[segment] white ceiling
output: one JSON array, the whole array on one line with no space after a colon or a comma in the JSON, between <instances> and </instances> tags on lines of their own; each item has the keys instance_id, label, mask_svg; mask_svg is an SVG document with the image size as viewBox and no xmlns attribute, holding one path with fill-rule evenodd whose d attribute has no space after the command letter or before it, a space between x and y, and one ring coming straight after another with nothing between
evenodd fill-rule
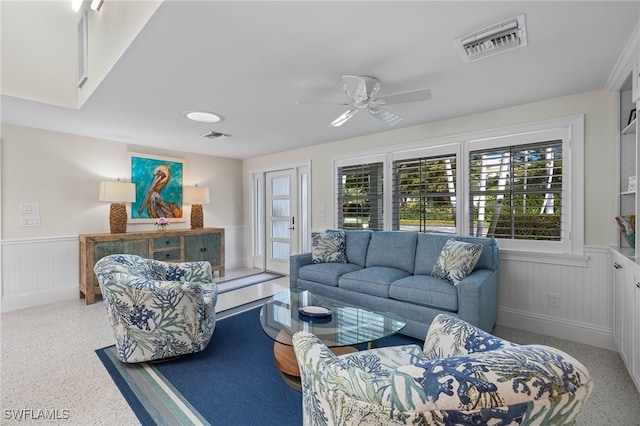
<instances>
[{"instance_id":1,"label":"white ceiling","mask_svg":"<svg viewBox=\"0 0 640 426\"><path fill-rule=\"evenodd\" d=\"M426 87L433 93L430 101L389 106L390 110L405 117L397 128L602 88L639 20L640 2L586 1L542 1L456 2L412 1L337 2L269 1L165 1L80 110L31 101L2 88L2 122L167 149L240 159L389 130L388 126L367 114L359 114L339 129L328 125L346 109L335 105L299 105L295 101L346 102L341 86L341 75L374 75L382 81L381 95ZM524 12L529 45L479 61L465 64L454 44L454 39L463 35ZM225 119L220 124L208 125L190 122L181 116L183 111L200 108L220 113ZM203 139L200 134L211 129L233 136L216 140ZM113 0L105 0L103 10L110 7ZM10 37L3 28L2 37Z\"/></svg>"}]
</instances>

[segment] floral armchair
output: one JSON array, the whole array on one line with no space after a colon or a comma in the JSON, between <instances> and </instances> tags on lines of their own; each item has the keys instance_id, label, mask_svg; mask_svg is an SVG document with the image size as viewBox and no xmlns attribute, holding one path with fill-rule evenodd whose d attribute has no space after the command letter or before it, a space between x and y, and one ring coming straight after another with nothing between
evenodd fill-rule
<instances>
[{"instance_id":1,"label":"floral armchair","mask_svg":"<svg viewBox=\"0 0 640 426\"><path fill-rule=\"evenodd\" d=\"M301 373L304 425L343 425L348 424L371 425L391 424L450 425L494 424L499 425L573 425L592 389L592 382L588 370L571 356L550 347L535 345L521 346L499 339L457 318L442 314L436 317L429 329L423 348L413 345L374 349L337 357L315 336L306 332L297 332L292 339Z\"/></svg>"},{"instance_id":2,"label":"floral armchair","mask_svg":"<svg viewBox=\"0 0 640 426\"><path fill-rule=\"evenodd\" d=\"M205 261L178 263L169 263L148 259L133 255L116 254L104 257L95 264L94 271L98 280L115 338L118 358L123 362L131 363L162 359L201 351L207 346L215 328L215 307L217 299L217 287L212 278L211 264Z\"/></svg>"}]
</instances>

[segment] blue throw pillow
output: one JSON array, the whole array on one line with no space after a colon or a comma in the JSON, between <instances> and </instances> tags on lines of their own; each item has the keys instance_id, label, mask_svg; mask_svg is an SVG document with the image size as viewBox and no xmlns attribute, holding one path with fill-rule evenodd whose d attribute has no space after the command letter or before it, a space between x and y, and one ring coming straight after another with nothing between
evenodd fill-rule
<instances>
[{"instance_id":1,"label":"blue throw pillow","mask_svg":"<svg viewBox=\"0 0 640 426\"><path fill-rule=\"evenodd\" d=\"M312 232L312 263L346 263L347 261L346 253L345 234L343 231L330 231L326 232Z\"/></svg>"},{"instance_id":2,"label":"blue throw pillow","mask_svg":"<svg viewBox=\"0 0 640 426\"><path fill-rule=\"evenodd\" d=\"M483 248L482 244L476 244L459 241L451 238L445 244L433 268L431 275L448 281L456 286L468 275L472 272L480 257Z\"/></svg>"}]
</instances>

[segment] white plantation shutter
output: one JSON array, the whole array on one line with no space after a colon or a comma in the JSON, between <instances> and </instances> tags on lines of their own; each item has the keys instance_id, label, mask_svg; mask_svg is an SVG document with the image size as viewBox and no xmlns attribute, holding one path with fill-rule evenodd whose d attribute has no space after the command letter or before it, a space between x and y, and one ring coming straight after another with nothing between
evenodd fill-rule
<instances>
[{"instance_id":1,"label":"white plantation shutter","mask_svg":"<svg viewBox=\"0 0 640 426\"><path fill-rule=\"evenodd\" d=\"M469 203L470 215L469 226L470 234L476 236L519 240L562 241L564 197L563 199L563 140L550 140L531 144L506 146L470 151L469 160Z\"/></svg>"},{"instance_id":2,"label":"white plantation shutter","mask_svg":"<svg viewBox=\"0 0 640 426\"><path fill-rule=\"evenodd\" d=\"M456 216L457 200L456 183L457 175L456 154L398 160L393 162L393 229L411 231L456 233Z\"/></svg>"},{"instance_id":3,"label":"white plantation shutter","mask_svg":"<svg viewBox=\"0 0 640 426\"><path fill-rule=\"evenodd\" d=\"M365 229L380 230L384 229L383 212L383 194L384 162L373 162L364 164L346 165L337 168L337 209L338 227L346 229Z\"/></svg>"}]
</instances>

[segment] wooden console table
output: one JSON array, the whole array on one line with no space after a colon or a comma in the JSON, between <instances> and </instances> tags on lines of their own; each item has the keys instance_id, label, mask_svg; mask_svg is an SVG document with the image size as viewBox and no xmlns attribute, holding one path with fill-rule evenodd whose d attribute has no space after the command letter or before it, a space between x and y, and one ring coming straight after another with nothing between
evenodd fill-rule
<instances>
[{"instance_id":1,"label":"wooden console table","mask_svg":"<svg viewBox=\"0 0 640 426\"><path fill-rule=\"evenodd\" d=\"M96 294L100 294L100 289L93 270L95 263L101 258L111 254L132 254L157 260L172 262L179 262L205 260L210 262L214 272L218 271L221 278L225 273L225 228L211 228L185 229L187 228L161 231L144 231L119 234L104 233L98 234L79 234L80 248L80 263L79 267L80 285L80 298L85 298L87 304L94 303Z\"/></svg>"}]
</instances>

